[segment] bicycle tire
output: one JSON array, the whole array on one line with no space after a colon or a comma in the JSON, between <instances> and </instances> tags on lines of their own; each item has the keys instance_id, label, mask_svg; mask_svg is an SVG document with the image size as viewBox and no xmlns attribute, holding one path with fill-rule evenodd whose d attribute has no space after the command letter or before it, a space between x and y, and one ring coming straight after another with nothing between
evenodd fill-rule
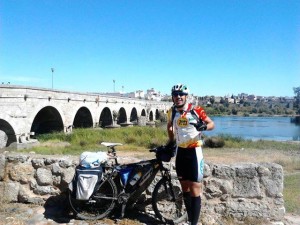
<instances>
[{"instance_id":1,"label":"bicycle tire","mask_svg":"<svg viewBox=\"0 0 300 225\"><path fill-rule=\"evenodd\" d=\"M78 218L86 220L94 220L101 219L109 215L114 208L116 203L117 197L117 188L115 183L112 179L108 179L102 182L98 190L91 196L89 200L80 200L74 199L71 193L69 191L69 203L72 210Z\"/></svg>"},{"instance_id":2,"label":"bicycle tire","mask_svg":"<svg viewBox=\"0 0 300 225\"><path fill-rule=\"evenodd\" d=\"M176 178L178 185L173 185L172 182L167 181L165 178L162 178L155 186L154 190L152 194L152 206L156 216L163 222L173 224L182 222L187 219L187 215L183 199L183 195L180 186L179 182ZM175 194L172 197L172 191ZM174 181L175 179L173 179L173 183Z\"/></svg>"}]
</instances>

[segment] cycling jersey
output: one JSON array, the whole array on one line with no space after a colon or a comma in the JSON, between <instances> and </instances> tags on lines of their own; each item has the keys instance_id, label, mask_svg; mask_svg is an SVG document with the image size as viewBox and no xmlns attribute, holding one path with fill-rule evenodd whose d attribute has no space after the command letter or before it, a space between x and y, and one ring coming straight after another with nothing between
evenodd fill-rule
<instances>
[{"instance_id":1,"label":"cycling jersey","mask_svg":"<svg viewBox=\"0 0 300 225\"><path fill-rule=\"evenodd\" d=\"M176 108L173 122L173 126L174 134L176 138L176 142L178 147L187 148L198 147L202 146L201 135L201 131L197 131L193 124L197 123L197 119L192 115L191 110L193 110L196 114L201 120L205 120L207 117L206 113L205 113L204 109L199 106L195 107L192 109L192 104L188 104L182 112L179 112ZM168 112L167 118L168 122L172 122L172 107Z\"/></svg>"}]
</instances>

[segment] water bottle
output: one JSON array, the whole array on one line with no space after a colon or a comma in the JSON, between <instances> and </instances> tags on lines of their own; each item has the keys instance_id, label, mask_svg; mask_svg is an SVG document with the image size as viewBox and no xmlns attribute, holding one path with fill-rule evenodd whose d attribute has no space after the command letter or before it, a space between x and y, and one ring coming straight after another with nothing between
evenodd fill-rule
<instances>
[{"instance_id":1,"label":"water bottle","mask_svg":"<svg viewBox=\"0 0 300 225\"><path fill-rule=\"evenodd\" d=\"M142 174L143 173L139 172L137 173L136 173L129 183L131 186L134 186L136 183L140 178Z\"/></svg>"},{"instance_id":2,"label":"water bottle","mask_svg":"<svg viewBox=\"0 0 300 225\"><path fill-rule=\"evenodd\" d=\"M120 170L122 184L125 186L127 184L128 178L132 170L132 169L133 168L130 167Z\"/></svg>"}]
</instances>

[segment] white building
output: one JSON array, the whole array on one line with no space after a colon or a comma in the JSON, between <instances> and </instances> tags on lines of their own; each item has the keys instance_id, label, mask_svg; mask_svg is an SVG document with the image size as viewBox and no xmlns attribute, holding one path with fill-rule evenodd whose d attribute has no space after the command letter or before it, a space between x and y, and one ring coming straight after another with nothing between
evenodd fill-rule
<instances>
[{"instance_id":1,"label":"white building","mask_svg":"<svg viewBox=\"0 0 300 225\"><path fill-rule=\"evenodd\" d=\"M144 91L140 90L136 90L138 91L127 93L126 92L126 97L135 98L144 99L145 98L145 94Z\"/></svg>"},{"instance_id":2,"label":"white building","mask_svg":"<svg viewBox=\"0 0 300 225\"><path fill-rule=\"evenodd\" d=\"M161 96L160 92L158 92L153 88L149 89L148 88L146 95L145 94L145 99L149 100L160 101L161 101L162 96Z\"/></svg>"}]
</instances>

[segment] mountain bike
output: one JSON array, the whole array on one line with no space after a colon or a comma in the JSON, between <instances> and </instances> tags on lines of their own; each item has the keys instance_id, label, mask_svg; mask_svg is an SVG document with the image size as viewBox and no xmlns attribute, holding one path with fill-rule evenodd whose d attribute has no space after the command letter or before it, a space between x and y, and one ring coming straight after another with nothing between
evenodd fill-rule
<instances>
[{"instance_id":1,"label":"mountain bike","mask_svg":"<svg viewBox=\"0 0 300 225\"><path fill-rule=\"evenodd\" d=\"M159 220L167 224L175 224L186 220L187 215L179 182L175 176L171 175L170 168L162 161L164 152L164 145L148 151L155 153L155 158L127 164L119 164L115 146L123 144L103 142L101 144L107 147L108 151L109 159L100 165L103 171L103 174L100 183L88 200L79 200L75 198L71 191L69 191L69 202L72 210L79 218L91 220L100 219L107 217L117 208L121 210L120 217L124 217L126 207L134 205L143 192L148 188L160 171L161 179L155 185L152 195L152 206L156 216Z\"/></svg>"}]
</instances>

